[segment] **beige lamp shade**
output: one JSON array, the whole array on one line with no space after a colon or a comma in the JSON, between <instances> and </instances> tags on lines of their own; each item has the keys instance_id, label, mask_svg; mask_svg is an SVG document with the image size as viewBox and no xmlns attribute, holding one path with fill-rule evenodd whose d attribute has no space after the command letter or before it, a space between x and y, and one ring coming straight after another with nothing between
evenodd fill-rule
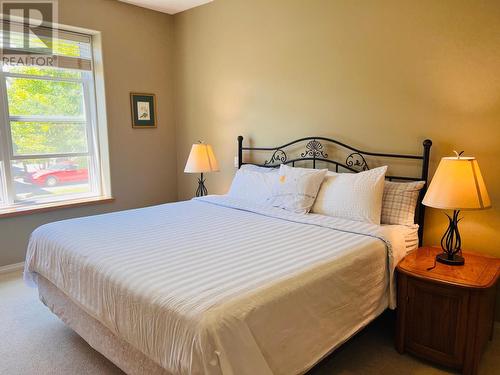
<instances>
[{"instance_id":1,"label":"beige lamp shade","mask_svg":"<svg viewBox=\"0 0 500 375\"><path fill-rule=\"evenodd\" d=\"M468 210L483 209L491 207L491 202L482 176L477 161L474 157L448 157L442 158L429 187L422 202L424 205L436 208L455 210Z\"/></svg>"},{"instance_id":2,"label":"beige lamp shade","mask_svg":"<svg viewBox=\"0 0 500 375\"><path fill-rule=\"evenodd\" d=\"M212 148L210 144L198 143L197 144L193 144L187 161L185 166L184 173L199 173L214 172L219 171L219 167Z\"/></svg>"}]
</instances>

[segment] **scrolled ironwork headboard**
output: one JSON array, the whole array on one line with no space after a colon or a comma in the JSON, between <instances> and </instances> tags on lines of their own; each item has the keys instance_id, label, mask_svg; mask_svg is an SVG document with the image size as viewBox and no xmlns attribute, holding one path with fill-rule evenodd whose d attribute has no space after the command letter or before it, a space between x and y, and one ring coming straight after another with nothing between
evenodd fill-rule
<instances>
[{"instance_id":1,"label":"scrolled ironwork headboard","mask_svg":"<svg viewBox=\"0 0 500 375\"><path fill-rule=\"evenodd\" d=\"M398 180L403 181L423 181L427 182L428 178L429 161L432 142L429 138L423 142L423 151L421 155L396 154L388 153L369 152L360 150L336 140L324 137L307 137L298 139L276 147L249 147L243 146L243 136L238 136L238 168L245 164L251 164L266 167L276 167L282 164L290 164L294 167L297 162L312 161L312 168L316 168L317 162L322 162L335 165L335 171L338 173L340 168L355 173L370 169L367 161L367 157L377 157L397 159L413 159L422 161L422 166L420 175L416 177L410 176L405 176L387 175L386 179L390 181ZM422 205L422 200L427 188L425 185L419 196L415 218L416 223L420 226L418 232L420 246L422 245L425 213L425 206ZM270 154L263 163L249 163L243 161L243 151L262 151ZM345 160L340 161L329 158L326 147L331 145L344 149L348 154ZM301 152L299 151L298 156L290 157L286 150L301 143L306 143Z\"/></svg>"}]
</instances>

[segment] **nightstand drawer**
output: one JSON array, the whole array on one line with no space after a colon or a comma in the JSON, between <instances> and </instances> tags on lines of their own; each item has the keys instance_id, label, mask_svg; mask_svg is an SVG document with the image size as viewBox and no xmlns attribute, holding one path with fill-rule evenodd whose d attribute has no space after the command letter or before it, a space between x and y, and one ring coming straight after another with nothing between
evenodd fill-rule
<instances>
[{"instance_id":1,"label":"nightstand drawer","mask_svg":"<svg viewBox=\"0 0 500 375\"><path fill-rule=\"evenodd\" d=\"M461 368L463 361L463 354L465 347L464 333L467 322L467 310L469 294L464 289L444 287L436 284L423 282L413 278L408 278L407 285L406 329L405 344L407 350L417 355L457 368Z\"/></svg>"}]
</instances>

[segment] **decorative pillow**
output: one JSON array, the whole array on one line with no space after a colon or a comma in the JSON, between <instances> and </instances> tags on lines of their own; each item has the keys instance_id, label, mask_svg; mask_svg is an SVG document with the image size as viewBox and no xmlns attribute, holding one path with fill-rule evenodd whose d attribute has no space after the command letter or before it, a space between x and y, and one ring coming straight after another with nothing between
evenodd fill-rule
<instances>
[{"instance_id":1,"label":"decorative pillow","mask_svg":"<svg viewBox=\"0 0 500 375\"><path fill-rule=\"evenodd\" d=\"M252 165L243 165L236 173L229 191L228 196L249 201L254 203L261 204L268 203L268 201L271 197L274 184L278 179L278 168L265 168Z\"/></svg>"},{"instance_id":2,"label":"decorative pillow","mask_svg":"<svg viewBox=\"0 0 500 375\"><path fill-rule=\"evenodd\" d=\"M318 196L312 208L312 212L352 220L380 224L381 219L382 199L384 187L384 182L387 166L377 168L359 173L339 173L329 172L326 177L318 193Z\"/></svg>"},{"instance_id":3,"label":"decorative pillow","mask_svg":"<svg viewBox=\"0 0 500 375\"><path fill-rule=\"evenodd\" d=\"M414 219L417 202L420 191L425 186L425 181L421 181L405 183L398 183L387 181L385 183L383 195L382 205L381 224L414 225Z\"/></svg>"},{"instance_id":4,"label":"decorative pillow","mask_svg":"<svg viewBox=\"0 0 500 375\"><path fill-rule=\"evenodd\" d=\"M308 213L316 198L319 189L327 172L327 169L318 170L305 168L298 168L292 167L282 164L279 171L279 180L275 183L270 201L273 206L282 208L297 213Z\"/></svg>"}]
</instances>

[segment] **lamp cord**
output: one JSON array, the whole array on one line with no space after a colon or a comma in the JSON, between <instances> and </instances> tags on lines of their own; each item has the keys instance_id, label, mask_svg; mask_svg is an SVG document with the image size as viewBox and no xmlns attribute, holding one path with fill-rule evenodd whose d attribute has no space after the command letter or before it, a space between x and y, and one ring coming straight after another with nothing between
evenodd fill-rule
<instances>
[{"instance_id":1,"label":"lamp cord","mask_svg":"<svg viewBox=\"0 0 500 375\"><path fill-rule=\"evenodd\" d=\"M428 268L427 267L427 271L430 271L436 267L436 258L434 258L434 262L433 266L432 266Z\"/></svg>"}]
</instances>

